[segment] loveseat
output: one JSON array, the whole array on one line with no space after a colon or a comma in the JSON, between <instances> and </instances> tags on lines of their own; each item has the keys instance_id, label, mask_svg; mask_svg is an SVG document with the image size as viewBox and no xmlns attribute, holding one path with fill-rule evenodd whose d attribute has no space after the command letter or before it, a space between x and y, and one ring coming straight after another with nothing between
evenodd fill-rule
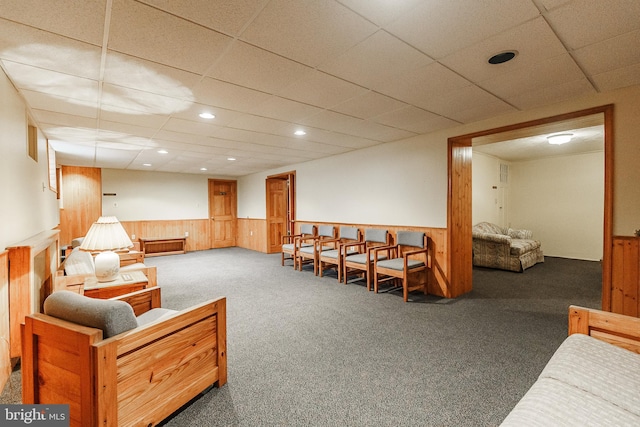
<instances>
[{"instance_id":1,"label":"loveseat","mask_svg":"<svg viewBox=\"0 0 640 427\"><path fill-rule=\"evenodd\" d=\"M640 353L640 319L628 316L572 306L569 310L569 335L556 351L537 380L502 423L502 427L523 426L640 426Z\"/></svg>"},{"instance_id":2,"label":"loveseat","mask_svg":"<svg viewBox=\"0 0 640 427\"><path fill-rule=\"evenodd\" d=\"M479 266L521 272L537 263L545 262L540 241L534 240L530 230L505 228L488 222L481 222L473 226L472 232L473 242L473 266Z\"/></svg>"}]
</instances>

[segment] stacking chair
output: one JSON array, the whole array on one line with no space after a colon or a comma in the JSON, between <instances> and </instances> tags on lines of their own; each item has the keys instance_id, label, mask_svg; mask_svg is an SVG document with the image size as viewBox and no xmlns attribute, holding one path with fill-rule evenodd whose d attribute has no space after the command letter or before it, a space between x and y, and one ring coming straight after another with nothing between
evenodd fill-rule
<instances>
[{"instance_id":1,"label":"stacking chair","mask_svg":"<svg viewBox=\"0 0 640 427\"><path fill-rule=\"evenodd\" d=\"M304 264L313 262L314 275L318 275L318 257L321 252L327 250L335 249L335 235L336 237L335 227L331 225L322 225L318 227L318 233L316 236L308 237L300 237L301 244L312 243L312 246L301 246L297 252L297 262L298 268L301 272ZM330 241L332 244L326 243Z\"/></svg>"},{"instance_id":2,"label":"stacking chair","mask_svg":"<svg viewBox=\"0 0 640 427\"><path fill-rule=\"evenodd\" d=\"M343 262L343 280L346 285L349 274L364 274L366 280L367 290L371 290L371 275L374 257L374 248L383 246L387 247L391 245L391 236L387 230L375 229L365 229L364 240L361 242L349 243L342 245L345 251L355 249L359 252L352 255L345 256ZM382 258L386 258L385 253L381 251L376 255Z\"/></svg>"},{"instance_id":3,"label":"stacking chair","mask_svg":"<svg viewBox=\"0 0 640 427\"><path fill-rule=\"evenodd\" d=\"M327 245L333 245L333 248L320 252L318 259L318 273L321 278L325 269L334 268L337 270L337 278L340 283L342 280L342 268L343 260L346 255L353 255L358 253L357 249L351 247L347 249L344 245L348 243L361 242L361 231L356 227L341 226L339 230L339 234L338 238L331 240L326 240L324 244Z\"/></svg>"},{"instance_id":4,"label":"stacking chair","mask_svg":"<svg viewBox=\"0 0 640 427\"><path fill-rule=\"evenodd\" d=\"M282 235L281 265L284 266L285 259L292 259L294 263L294 269L296 268L297 256L297 250L301 244L310 246L313 244L308 242L303 243L298 240L302 238L313 237L316 232L316 226L311 224L302 224L300 227L300 234Z\"/></svg>"},{"instance_id":5,"label":"stacking chair","mask_svg":"<svg viewBox=\"0 0 640 427\"><path fill-rule=\"evenodd\" d=\"M374 292L378 292L379 282L393 281L395 286L398 280L402 280L403 297L404 301L408 302L408 291L423 287L424 294L427 294L428 277L430 265L430 259L428 245L428 238L424 232L404 231L398 231L396 235L396 245L388 247L380 247L373 250L377 256L380 252L385 257L374 256L372 272L374 279ZM414 279L414 275L417 279L417 284Z\"/></svg>"}]
</instances>

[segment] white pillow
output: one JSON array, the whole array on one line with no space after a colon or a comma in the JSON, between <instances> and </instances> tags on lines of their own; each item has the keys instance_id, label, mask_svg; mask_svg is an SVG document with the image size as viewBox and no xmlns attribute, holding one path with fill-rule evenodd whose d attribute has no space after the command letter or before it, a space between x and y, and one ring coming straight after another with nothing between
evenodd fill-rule
<instances>
[{"instance_id":1,"label":"white pillow","mask_svg":"<svg viewBox=\"0 0 640 427\"><path fill-rule=\"evenodd\" d=\"M93 258L89 252L81 251L77 246L65 260L64 265L65 274L68 275L90 274L94 274L94 265Z\"/></svg>"}]
</instances>

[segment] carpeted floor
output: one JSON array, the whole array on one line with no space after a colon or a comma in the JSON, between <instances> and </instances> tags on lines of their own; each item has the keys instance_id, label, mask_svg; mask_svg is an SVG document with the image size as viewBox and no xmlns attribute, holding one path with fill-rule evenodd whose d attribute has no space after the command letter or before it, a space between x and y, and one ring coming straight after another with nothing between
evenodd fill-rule
<instances>
[{"instance_id":1,"label":"carpeted floor","mask_svg":"<svg viewBox=\"0 0 640 427\"><path fill-rule=\"evenodd\" d=\"M373 294L361 283L339 284L334 276L317 278L309 270L301 272L280 265L280 255L267 255L237 248L229 248L147 259L145 263L157 266L164 306L180 310L202 300L224 295L227 299L228 333L228 384L207 393L165 422L166 426L373 426L497 426L534 381L567 332L567 310L569 303L599 308L601 288L601 263L547 257L545 263L534 266L523 274L474 268L474 291L454 301L412 292L412 302L403 303L400 293ZM6 402L7 389L0 400Z\"/></svg>"}]
</instances>

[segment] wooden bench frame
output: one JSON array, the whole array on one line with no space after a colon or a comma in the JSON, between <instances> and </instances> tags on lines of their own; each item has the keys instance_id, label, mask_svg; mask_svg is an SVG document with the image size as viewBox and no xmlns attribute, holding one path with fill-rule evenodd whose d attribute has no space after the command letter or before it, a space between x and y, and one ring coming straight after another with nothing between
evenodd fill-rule
<instances>
[{"instance_id":1,"label":"wooden bench frame","mask_svg":"<svg viewBox=\"0 0 640 427\"><path fill-rule=\"evenodd\" d=\"M27 315L23 326L22 371L22 402L30 404L70 404L71 426L93 426L156 425L212 385L223 386L227 380L226 347L226 299L222 297L199 304L170 316L107 339L102 339L103 332L98 329L82 326L42 314ZM160 305L160 288L155 287L116 298L130 303L137 314Z\"/></svg>"},{"instance_id":2,"label":"wooden bench frame","mask_svg":"<svg viewBox=\"0 0 640 427\"><path fill-rule=\"evenodd\" d=\"M640 354L640 318L593 309L585 308L571 305L569 309L568 327L570 335L577 333L588 335L598 339Z\"/></svg>"}]
</instances>

